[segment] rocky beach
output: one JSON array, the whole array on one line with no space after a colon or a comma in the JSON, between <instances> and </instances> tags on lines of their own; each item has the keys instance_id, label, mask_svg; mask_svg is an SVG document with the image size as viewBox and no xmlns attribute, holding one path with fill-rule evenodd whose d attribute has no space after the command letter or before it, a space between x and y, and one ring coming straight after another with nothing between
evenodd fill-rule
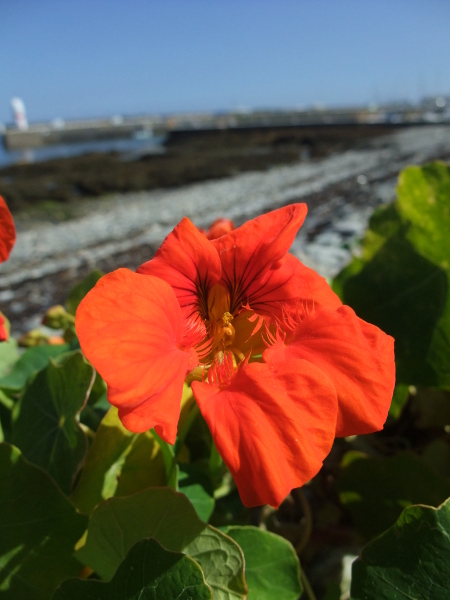
<instances>
[{"instance_id":1,"label":"rocky beach","mask_svg":"<svg viewBox=\"0 0 450 600\"><path fill-rule=\"evenodd\" d=\"M290 251L328 278L336 274L349 259L363 233L370 215L376 207L393 199L398 172L408 164L419 164L435 159L450 160L450 128L438 125L365 131L316 135L295 130L257 133L234 139L227 131L215 137L202 134L175 137L168 141L166 154L139 157L95 156L8 167L0 170L0 190L14 210L18 237L9 261L0 265L0 305L12 323L13 331L18 333L38 324L41 312L53 304L62 302L71 286L95 267L107 271L122 266L134 268L152 256L168 232L185 214L199 227L206 227L218 217L231 218L238 225L257 215L293 202L306 202L309 210L307 218ZM75 182L79 177L91 178L91 188ZM58 190L66 189L66 196L58 196Z\"/></svg>"}]
</instances>

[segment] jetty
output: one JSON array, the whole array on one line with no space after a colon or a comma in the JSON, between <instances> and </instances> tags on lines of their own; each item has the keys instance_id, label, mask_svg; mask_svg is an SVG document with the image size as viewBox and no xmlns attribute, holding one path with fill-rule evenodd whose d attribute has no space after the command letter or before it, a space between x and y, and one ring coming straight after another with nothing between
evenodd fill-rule
<instances>
[{"instance_id":1,"label":"jetty","mask_svg":"<svg viewBox=\"0 0 450 600\"><path fill-rule=\"evenodd\" d=\"M25 128L5 127L3 131L3 144L7 150L20 150L58 144L78 143L87 141L138 137L163 136L175 131L209 130L270 127L286 127L365 124L416 124L445 121L447 116L439 113L426 113L418 107L398 107L394 105L374 108L359 108L327 109L319 107L308 110L276 110L240 111L217 113L189 113L166 115L148 115L131 117L115 116L110 118L66 121L58 118L51 122L31 123Z\"/></svg>"}]
</instances>

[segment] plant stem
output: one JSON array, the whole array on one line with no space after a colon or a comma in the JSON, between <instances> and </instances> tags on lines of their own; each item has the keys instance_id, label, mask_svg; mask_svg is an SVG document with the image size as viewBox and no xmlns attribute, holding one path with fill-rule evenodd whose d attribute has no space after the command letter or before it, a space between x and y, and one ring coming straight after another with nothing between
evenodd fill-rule
<instances>
[{"instance_id":1,"label":"plant stem","mask_svg":"<svg viewBox=\"0 0 450 600\"><path fill-rule=\"evenodd\" d=\"M175 457L179 454L183 446L190 429L199 414L199 410L198 406L195 401L185 421L184 425L182 429L179 433L174 447L174 451Z\"/></svg>"},{"instance_id":2,"label":"plant stem","mask_svg":"<svg viewBox=\"0 0 450 600\"><path fill-rule=\"evenodd\" d=\"M307 577L302 568L301 567L300 572L301 579L304 589L304 593L302 597L306 594L307 598L310 600L316 600L316 597L314 593Z\"/></svg>"},{"instance_id":3,"label":"plant stem","mask_svg":"<svg viewBox=\"0 0 450 600\"><path fill-rule=\"evenodd\" d=\"M306 546L308 542L311 535L313 526L312 521L312 514L310 506L308 501L305 495L301 489L297 489L296 492L300 501L302 508L304 516L305 522L305 529L304 534L302 538L295 548L297 554L300 554Z\"/></svg>"}]
</instances>

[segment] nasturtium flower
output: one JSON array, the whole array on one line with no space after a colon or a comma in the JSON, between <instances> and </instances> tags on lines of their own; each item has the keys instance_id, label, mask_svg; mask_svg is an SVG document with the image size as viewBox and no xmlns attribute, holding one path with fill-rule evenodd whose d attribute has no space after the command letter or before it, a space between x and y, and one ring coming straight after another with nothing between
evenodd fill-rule
<instances>
[{"instance_id":1,"label":"nasturtium flower","mask_svg":"<svg viewBox=\"0 0 450 600\"><path fill-rule=\"evenodd\" d=\"M204 233L209 240L216 239L235 229L235 225L230 219L222 218L218 218L211 224L207 231L199 230Z\"/></svg>"},{"instance_id":2,"label":"nasturtium flower","mask_svg":"<svg viewBox=\"0 0 450 600\"><path fill-rule=\"evenodd\" d=\"M5 262L8 258L16 238L16 232L12 216L3 198L0 195L0 262ZM8 339L8 332L6 326L6 322L2 314L0 312L0 341L4 341Z\"/></svg>"},{"instance_id":3,"label":"nasturtium flower","mask_svg":"<svg viewBox=\"0 0 450 600\"><path fill-rule=\"evenodd\" d=\"M6 320L3 314L0 311L0 342L5 341L9 338Z\"/></svg>"},{"instance_id":4,"label":"nasturtium flower","mask_svg":"<svg viewBox=\"0 0 450 600\"><path fill-rule=\"evenodd\" d=\"M232 473L245 506L254 506L267 503L277 507L292 488L301 486L318 472L336 437L373 432L383 427L391 400L395 376L393 340L376 327L359 319L351 308L344 306L322 277L287 252L307 213L306 204L294 204L263 215L216 239L209 240L185 217L167 237L153 259L140 266L136 273L122 268L103 277L80 304L76 317L76 326L82 350L107 382L109 402L117 407L123 424L131 431L142 432L154 427L159 436L170 444L175 442L183 384L186 379L192 382L192 391L221 456Z\"/></svg>"},{"instance_id":5,"label":"nasturtium flower","mask_svg":"<svg viewBox=\"0 0 450 600\"><path fill-rule=\"evenodd\" d=\"M3 262L7 260L14 244L16 237L16 232L12 216L4 199L0 195L0 262Z\"/></svg>"}]
</instances>

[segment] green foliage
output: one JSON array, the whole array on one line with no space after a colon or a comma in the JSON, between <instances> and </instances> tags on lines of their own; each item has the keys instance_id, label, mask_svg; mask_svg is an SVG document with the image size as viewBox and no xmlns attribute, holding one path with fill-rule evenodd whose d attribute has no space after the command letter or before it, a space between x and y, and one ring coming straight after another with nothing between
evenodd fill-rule
<instances>
[{"instance_id":1,"label":"green foliage","mask_svg":"<svg viewBox=\"0 0 450 600\"><path fill-rule=\"evenodd\" d=\"M160 486L165 484L165 473L163 460L160 454L158 445L151 433L137 434L129 432L120 422L117 409L112 407L103 419L88 452L81 477L72 495L72 500L79 510L89 515L100 502L114 496L125 496L142 490L151 486Z\"/></svg>"},{"instance_id":2,"label":"green foliage","mask_svg":"<svg viewBox=\"0 0 450 600\"><path fill-rule=\"evenodd\" d=\"M275 598L281 598L285 600L297 600L301 595L303 590L300 578L300 564L294 549L288 541L270 532L254 527L231 526L225 530L227 534L238 543L244 553L245 561L245 577L249 589L248 600L271 600Z\"/></svg>"},{"instance_id":3,"label":"green foliage","mask_svg":"<svg viewBox=\"0 0 450 600\"><path fill-rule=\"evenodd\" d=\"M70 292L65 308L55 306L46 313L49 324L64 330L70 345L38 346L19 353L14 340L0 344L0 440L12 440L20 449L0 443L0 597L10 600L64 600L134 600L138 598L200 600L213 597L220 600L296 600L303 593L298 558L290 542L270 532L236 523L265 522L297 544L296 537L308 541L301 555L304 572L333 546L335 555L379 534L363 551L353 570L352 599L357 600L413 598L419 600L450 597L447 570L450 533L450 500L439 509L432 509L450 496L450 167L438 163L407 169L400 177L397 202L374 212L360 254L334 279L334 290L364 318L396 337L397 382L387 425L382 433L338 441L319 476L308 486L308 511L297 503L295 492L276 513L268 513L266 508L248 511L241 503L231 477L213 443L207 425L199 414L189 384L184 386L177 440L172 447L152 432L138 434L127 431L107 401L106 384L79 353L73 317L81 300L103 274L96 270ZM342 594L339 584L331 579L317 583L317 597L337 598ZM96 580L64 579L92 572ZM205 523L228 524L226 534ZM343 593L349 579L340 580Z\"/></svg>"},{"instance_id":4,"label":"green foliage","mask_svg":"<svg viewBox=\"0 0 450 600\"><path fill-rule=\"evenodd\" d=\"M212 487L211 481L205 472L193 465L182 463L179 465L178 480L179 491L187 496L189 500L195 509L200 519L205 522L208 522L213 512L215 505L214 493Z\"/></svg>"},{"instance_id":5,"label":"green foliage","mask_svg":"<svg viewBox=\"0 0 450 600\"><path fill-rule=\"evenodd\" d=\"M64 582L53 596L51 600L135 600L142 597L148 600L207 600L212 598L211 590L205 582L201 569L195 561L185 555L168 551L163 548L153 539L140 541L131 548L126 557L120 565L113 579L107 583L96 581L83 581L75 579Z\"/></svg>"},{"instance_id":6,"label":"green foliage","mask_svg":"<svg viewBox=\"0 0 450 600\"><path fill-rule=\"evenodd\" d=\"M410 393L410 387L404 384L400 384L395 386L392 400L391 405L389 409L389 415L394 418L398 418L400 415L409 397Z\"/></svg>"},{"instance_id":7,"label":"green foliage","mask_svg":"<svg viewBox=\"0 0 450 600\"><path fill-rule=\"evenodd\" d=\"M394 526L366 546L363 550L360 558L353 564L352 575L351 596L352 600L403 600L407 598L417 600L447 600L450 596L450 578L449 573L450 551L450 499L437 509L425 506L413 506L405 509Z\"/></svg>"},{"instance_id":8,"label":"green foliage","mask_svg":"<svg viewBox=\"0 0 450 600\"><path fill-rule=\"evenodd\" d=\"M29 461L47 470L64 492L69 493L73 479L80 466L87 449L87 440L75 417L86 402L94 376L94 370L85 360L80 351L64 355L57 363L50 360L48 366L35 375L27 386L15 410L12 431L12 442L18 446Z\"/></svg>"},{"instance_id":9,"label":"green foliage","mask_svg":"<svg viewBox=\"0 0 450 600\"><path fill-rule=\"evenodd\" d=\"M78 514L73 506L63 494L46 472L24 460L19 450L7 444L0 444L0 597L5 600L47 600L58 584L66 578L75 576L82 566L72 556L74 547L87 525L87 518Z\"/></svg>"},{"instance_id":10,"label":"green foliage","mask_svg":"<svg viewBox=\"0 0 450 600\"><path fill-rule=\"evenodd\" d=\"M31 376L47 366L51 358L55 358L70 349L68 345L43 345L28 349L22 354L15 364L12 370L6 375L0 378L0 387L6 391L18 392L24 387L27 381Z\"/></svg>"},{"instance_id":11,"label":"green foliage","mask_svg":"<svg viewBox=\"0 0 450 600\"><path fill-rule=\"evenodd\" d=\"M66 304L68 311L71 315L75 315L77 309L79 304L84 297L95 285L104 274L102 271L96 269L93 271L80 282L72 288L66 300Z\"/></svg>"},{"instance_id":12,"label":"green foliage","mask_svg":"<svg viewBox=\"0 0 450 600\"><path fill-rule=\"evenodd\" d=\"M4 377L8 373L19 358L17 347L17 343L12 337L7 341L0 343L0 377Z\"/></svg>"},{"instance_id":13,"label":"green foliage","mask_svg":"<svg viewBox=\"0 0 450 600\"><path fill-rule=\"evenodd\" d=\"M449 292L450 264L449 236L450 226L450 168L442 163L433 163L422 167L409 167L400 175L397 201L389 207L377 211L372 218L363 243L362 257L356 259L338 275L333 285L345 303L353 307L360 317L377 325L396 339L397 384L417 384L450 388L450 296Z\"/></svg>"},{"instance_id":14,"label":"green foliage","mask_svg":"<svg viewBox=\"0 0 450 600\"><path fill-rule=\"evenodd\" d=\"M112 577L128 551L137 542L148 537L153 537L166 549L173 552L182 552L190 556L199 563L208 584L211 588L215 599L232 600L244 598L247 591L244 578L244 559L240 548L226 535L202 522L185 496L169 488L150 488L137 494L120 498L112 498L100 504L91 516L85 543L75 554L78 559L89 566L103 578L108 580Z\"/></svg>"},{"instance_id":15,"label":"green foliage","mask_svg":"<svg viewBox=\"0 0 450 600\"><path fill-rule=\"evenodd\" d=\"M366 538L370 539L392 525L406 506L419 503L437 506L450 496L450 480L439 475L423 460L411 453L403 453L387 458L366 458L357 453L347 453L344 467L338 481L338 487L341 501L350 512L357 528Z\"/></svg>"}]
</instances>

